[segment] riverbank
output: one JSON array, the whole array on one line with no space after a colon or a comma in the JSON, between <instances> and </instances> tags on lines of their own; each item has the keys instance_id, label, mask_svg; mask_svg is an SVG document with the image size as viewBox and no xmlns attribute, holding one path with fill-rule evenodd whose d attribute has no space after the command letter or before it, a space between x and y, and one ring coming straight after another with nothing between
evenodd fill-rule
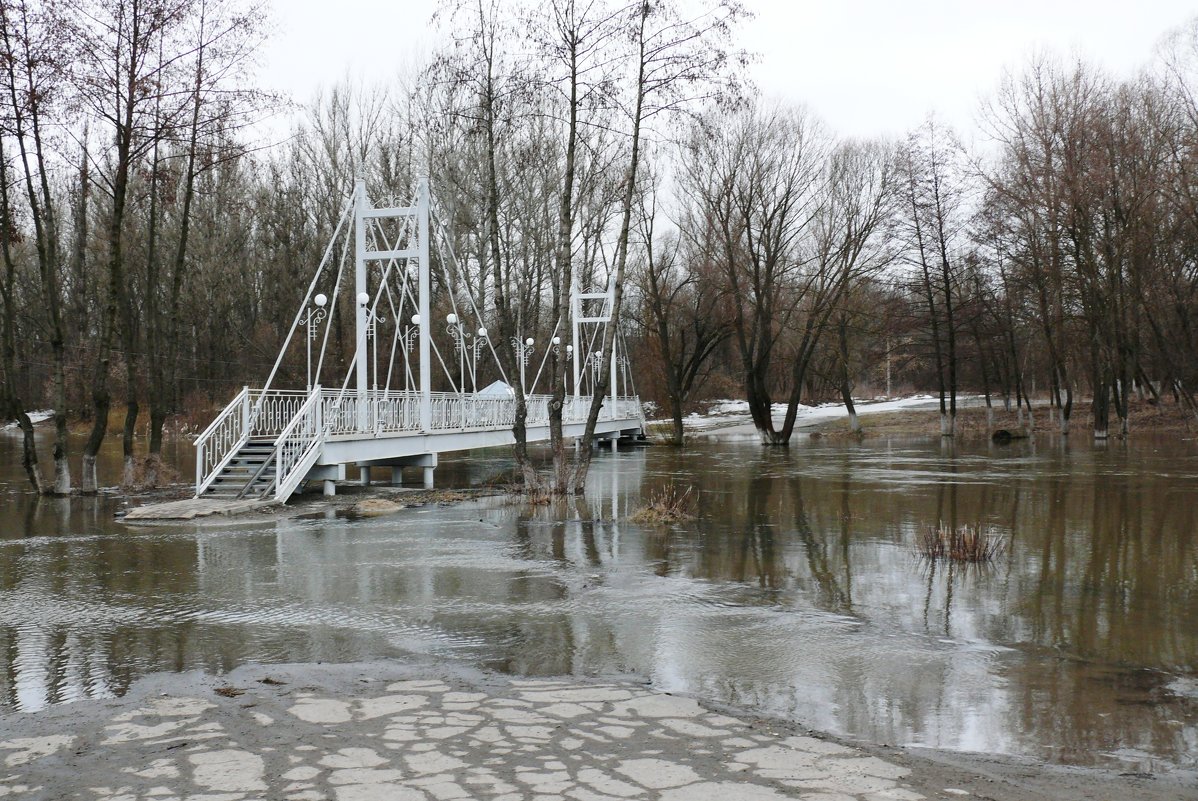
<instances>
[{"instance_id":1,"label":"riverbank","mask_svg":"<svg viewBox=\"0 0 1198 801\"><path fill-rule=\"evenodd\" d=\"M78 702L33 713L0 715L0 796L29 800L202 798L225 801L262 798L411 801L462 799L657 799L661 801L768 801L797 798L815 801L914 801L937 798L980 798L1008 801L1132 798L1154 801L1198 798L1193 776L1148 777L1052 767L1024 761L850 743L807 731L791 723L709 705L625 679L516 678L437 663L372 662L341 665L249 665L222 676L198 673L152 675L136 683L122 699Z\"/></svg>"},{"instance_id":2,"label":"riverbank","mask_svg":"<svg viewBox=\"0 0 1198 801\"><path fill-rule=\"evenodd\" d=\"M847 413L843 405L835 404L801 408L795 424L796 434L835 438L908 437L938 436L941 430L938 398L924 395L889 401L866 401L859 404L857 410L863 430L859 435L849 430ZM721 401L712 404L706 412L684 418L688 438L699 441L724 441L755 440L757 435L744 402ZM1190 412L1175 403L1152 404L1144 401L1133 401L1129 415L1130 433L1160 433L1198 436L1198 422ZM1027 416L1022 419L1013 411L1005 411L1000 402L996 402L990 424L982 396L963 396L958 398L957 436L963 439L987 439L995 429L1028 429ZM1073 433L1088 437L1093 435L1089 400L1076 400L1071 422ZM1046 403L1034 406L1034 433L1054 433L1057 427L1050 417L1053 411ZM1112 410L1109 432L1113 439L1118 433L1118 422ZM775 425L781 426L784 406L775 405ZM654 420L658 434L666 434L669 424Z\"/></svg>"}]
</instances>

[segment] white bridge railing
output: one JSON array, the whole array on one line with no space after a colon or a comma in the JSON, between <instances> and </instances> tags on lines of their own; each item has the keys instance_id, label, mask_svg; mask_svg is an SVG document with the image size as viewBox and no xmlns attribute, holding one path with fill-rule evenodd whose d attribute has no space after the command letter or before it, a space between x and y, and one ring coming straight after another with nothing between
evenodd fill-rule
<instances>
[{"instance_id":1,"label":"white bridge railing","mask_svg":"<svg viewBox=\"0 0 1198 801\"><path fill-rule=\"evenodd\" d=\"M249 424L248 388L244 388L196 440L196 495L201 495L247 440Z\"/></svg>"},{"instance_id":2,"label":"white bridge railing","mask_svg":"<svg viewBox=\"0 0 1198 801\"><path fill-rule=\"evenodd\" d=\"M420 393L371 391L361 400L356 394L325 390L322 399L325 434L338 437L379 436L388 434L421 433L421 398ZM516 400L511 398L451 393L431 393L429 432L502 430L511 428L515 422ZM600 420L641 418L639 397L618 397L614 409L608 401L601 410ZM550 395L534 395L527 399L526 426L548 425ZM591 396L576 398L567 396L563 411L563 424L584 423L591 403Z\"/></svg>"},{"instance_id":3,"label":"white bridge railing","mask_svg":"<svg viewBox=\"0 0 1198 801\"><path fill-rule=\"evenodd\" d=\"M275 440L272 458L277 459L276 497L287 497L319 455L319 444L328 438L349 439L455 432L478 432L511 429L515 422L516 398L452 393L431 393L428 401L430 424L427 431L422 428L422 395L413 391L370 391L361 397L355 392L317 388L310 393L302 391L243 389L196 441L196 494L201 496L250 438ZM607 397L598 420L642 420L639 396L619 396L613 402ZM527 427L548 426L550 395L532 395L527 398ZM584 423L589 412L591 397L566 396L563 411L563 425Z\"/></svg>"},{"instance_id":4,"label":"white bridge railing","mask_svg":"<svg viewBox=\"0 0 1198 801\"><path fill-rule=\"evenodd\" d=\"M292 420L276 439L273 455L276 461L276 472L274 490L276 500L285 501L304 478L318 457L323 436L321 392L319 386L300 408Z\"/></svg>"}]
</instances>

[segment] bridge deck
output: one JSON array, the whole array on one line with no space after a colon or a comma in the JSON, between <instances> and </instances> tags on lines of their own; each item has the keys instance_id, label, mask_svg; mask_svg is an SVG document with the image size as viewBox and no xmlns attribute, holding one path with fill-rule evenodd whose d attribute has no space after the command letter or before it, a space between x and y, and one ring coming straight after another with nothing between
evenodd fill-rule
<instances>
[{"instance_id":1,"label":"bridge deck","mask_svg":"<svg viewBox=\"0 0 1198 801\"><path fill-rule=\"evenodd\" d=\"M346 478L346 466L419 466L425 468L425 484L430 486L438 454L514 444L515 400L511 397L474 394L370 391L359 394L317 388L310 391L244 390L197 440L196 495L218 493L238 497L273 491L277 500L283 501L305 481L318 480L329 482ZM597 437L612 439L642 431L644 422L638 397L605 398L594 432ZM527 399L526 440L532 442L549 440L549 396L531 396ZM591 397L568 397L563 408L563 436L572 438L584 435ZM332 492L332 483L326 483L325 492Z\"/></svg>"},{"instance_id":2,"label":"bridge deck","mask_svg":"<svg viewBox=\"0 0 1198 801\"><path fill-rule=\"evenodd\" d=\"M399 459L417 456L513 445L516 439L510 426L437 431L427 433L415 431L372 434L345 434L329 436L325 439L321 455L315 460L318 466L341 464L384 464L390 459ZM636 418L598 420L595 430L596 436L606 438L639 432L641 428L641 420ZM527 425L526 440L530 442L544 442L550 439L548 423ZM569 439L584 435L585 422L563 423L563 435Z\"/></svg>"}]
</instances>

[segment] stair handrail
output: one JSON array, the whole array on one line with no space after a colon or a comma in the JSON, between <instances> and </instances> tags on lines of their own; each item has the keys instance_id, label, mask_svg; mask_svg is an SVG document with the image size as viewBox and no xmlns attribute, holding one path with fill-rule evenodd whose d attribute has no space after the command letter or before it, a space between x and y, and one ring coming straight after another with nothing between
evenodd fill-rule
<instances>
[{"instance_id":1,"label":"stair handrail","mask_svg":"<svg viewBox=\"0 0 1198 801\"><path fill-rule=\"evenodd\" d=\"M196 453L196 497L201 496L248 439L250 431L249 420L249 388L244 386L238 394L199 436L195 441ZM222 448L214 454L211 469L206 469L205 462L211 454L210 441L212 446Z\"/></svg>"},{"instance_id":2,"label":"stair handrail","mask_svg":"<svg viewBox=\"0 0 1198 801\"><path fill-rule=\"evenodd\" d=\"M322 416L322 388L318 383L313 388L305 402L288 425L275 440L272 455L276 460L276 471L274 481L275 499L284 502L302 479L310 465L305 463L316 448L323 443L324 435ZM299 447L293 459L289 447L292 439Z\"/></svg>"}]
</instances>

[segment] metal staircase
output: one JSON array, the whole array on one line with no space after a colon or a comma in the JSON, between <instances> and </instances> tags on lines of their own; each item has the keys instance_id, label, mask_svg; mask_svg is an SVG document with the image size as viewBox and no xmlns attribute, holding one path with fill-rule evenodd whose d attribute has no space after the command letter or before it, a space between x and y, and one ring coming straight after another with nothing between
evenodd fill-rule
<instances>
[{"instance_id":1,"label":"metal staircase","mask_svg":"<svg viewBox=\"0 0 1198 801\"><path fill-rule=\"evenodd\" d=\"M320 455L325 436L322 420L322 394L320 386L306 392L257 390L244 389L196 441L196 496L226 499L265 498L273 496L275 501L285 502L304 480ZM334 397L329 399L335 407L338 400Z\"/></svg>"},{"instance_id":2,"label":"metal staircase","mask_svg":"<svg viewBox=\"0 0 1198 801\"><path fill-rule=\"evenodd\" d=\"M231 499L253 498L262 499L273 491L277 480L274 437L251 437L242 445L204 491L203 497Z\"/></svg>"}]
</instances>

